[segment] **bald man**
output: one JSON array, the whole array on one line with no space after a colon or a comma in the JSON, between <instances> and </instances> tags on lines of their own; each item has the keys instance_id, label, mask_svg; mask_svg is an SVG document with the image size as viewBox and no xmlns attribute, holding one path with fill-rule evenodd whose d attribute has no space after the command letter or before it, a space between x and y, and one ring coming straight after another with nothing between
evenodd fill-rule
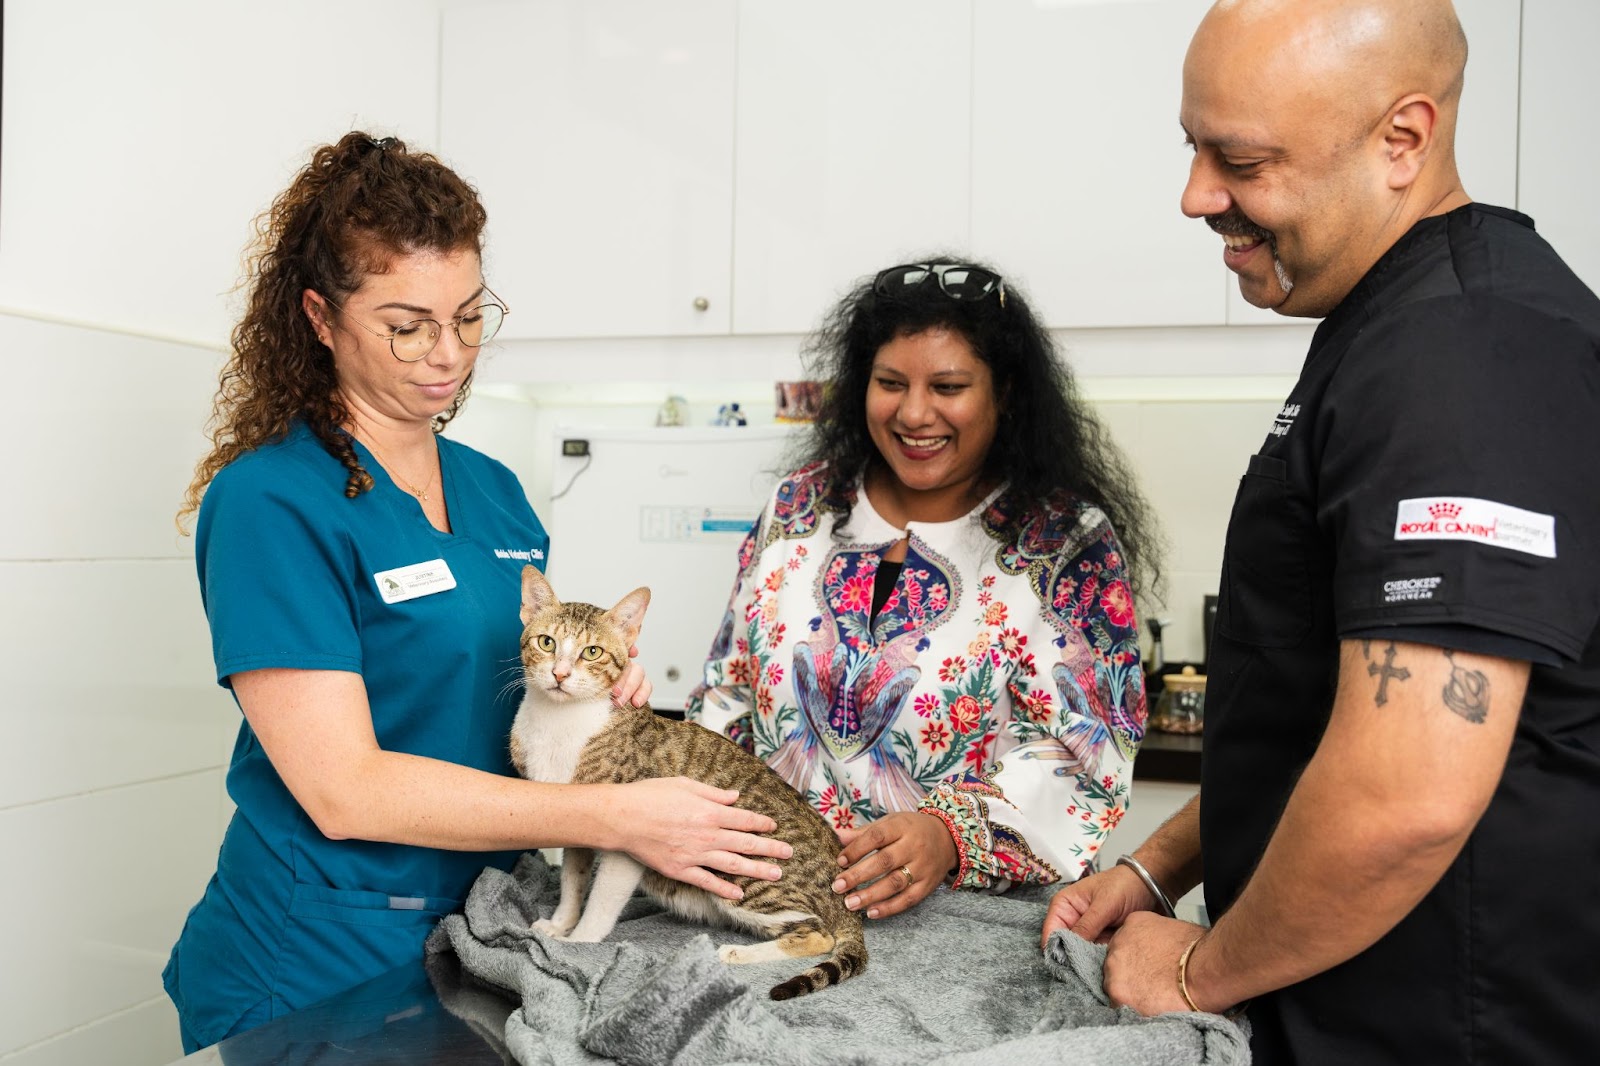
<instances>
[{"instance_id":1,"label":"bald man","mask_svg":"<svg viewBox=\"0 0 1600 1066\"><path fill-rule=\"evenodd\" d=\"M1125 861L1058 893L1045 927L1109 941L1104 983L1111 999L1142 1011L1247 1009L1258 1063L1572 1063L1600 1058L1600 304L1517 212L1471 203L1456 170L1452 147L1468 47L1448 0L1223 0L1207 13L1187 52L1180 119L1195 152L1182 210L1214 228L1246 299L1289 316L1323 317L1296 386L1242 479L1228 533L1210 667L1201 795ZM1203 880L1211 930L1154 913Z\"/></svg>"}]
</instances>

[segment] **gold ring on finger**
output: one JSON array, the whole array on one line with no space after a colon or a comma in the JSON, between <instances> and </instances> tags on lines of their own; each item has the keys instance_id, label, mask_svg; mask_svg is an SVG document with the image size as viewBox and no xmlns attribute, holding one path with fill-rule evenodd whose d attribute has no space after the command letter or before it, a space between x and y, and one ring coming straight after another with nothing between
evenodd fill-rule
<instances>
[{"instance_id":1,"label":"gold ring on finger","mask_svg":"<svg viewBox=\"0 0 1600 1066\"><path fill-rule=\"evenodd\" d=\"M908 865L903 865L898 871L904 879L905 885L905 889L909 889L916 880Z\"/></svg>"}]
</instances>

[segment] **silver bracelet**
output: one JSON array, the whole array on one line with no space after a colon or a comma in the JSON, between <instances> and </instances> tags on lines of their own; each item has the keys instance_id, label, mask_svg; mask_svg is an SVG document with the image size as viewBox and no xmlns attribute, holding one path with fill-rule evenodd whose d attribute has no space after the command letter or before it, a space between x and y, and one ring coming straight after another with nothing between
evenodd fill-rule
<instances>
[{"instance_id":1,"label":"silver bracelet","mask_svg":"<svg viewBox=\"0 0 1600 1066\"><path fill-rule=\"evenodd\" d=\"M1154 897L1164 916L1169 917L1175 917L1175 909L1172 902L1141 863L1130 855L1123 855L1116 860L1116 865L1126 866L1134 872Z\"/></svg>"}]
</instances>

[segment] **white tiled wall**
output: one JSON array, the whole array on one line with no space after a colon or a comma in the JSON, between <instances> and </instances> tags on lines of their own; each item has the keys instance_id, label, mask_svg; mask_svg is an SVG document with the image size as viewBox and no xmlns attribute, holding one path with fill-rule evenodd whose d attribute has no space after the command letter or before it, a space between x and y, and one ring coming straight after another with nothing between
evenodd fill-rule
<instances>
[{"instance_id":1,"label":"white tiled wall","mask_svg":"<svg viewBox=\"0 0 1600 1066\"><path fill-rule=\"evenodd\" d=\"M220 836L222 796L219 766L237 717L224 693L210 681L209 651L189 547L171 521L201 444L219 357L211 351L99 331L0 315L0 346L16 402L8 408L12 446L0 473L6 520L0 524L0 737L0 850L7 873L0 881L0 914L7 957L0 967L0 1061L21 1064L169 1061L179 1053L174 1014L160 987L159 972L185 913L208 878Z\"/></svg>"},{"instance_id":2,"label":"white tiled wall","mask_svg":"<svg viewBox=\"0 0 1600 1066\"><path fill-rule=\"evenodd\" d=\"M6 914L18 924L7 935L6 988L0 1000L0 1032L17 1048L54 1039L66 1051L81 1041L92 1045L98 1038L93 1030L136 1011L145 1022L120 1021L124 1049L114 1061L164 1062L178 1055L174 1016L160 989L159 974L186 911L208 878L215 860L215 814L220 794L218 772L209 769L0 811L0 853L9 857Z\"/></svg>"}]
</instances>

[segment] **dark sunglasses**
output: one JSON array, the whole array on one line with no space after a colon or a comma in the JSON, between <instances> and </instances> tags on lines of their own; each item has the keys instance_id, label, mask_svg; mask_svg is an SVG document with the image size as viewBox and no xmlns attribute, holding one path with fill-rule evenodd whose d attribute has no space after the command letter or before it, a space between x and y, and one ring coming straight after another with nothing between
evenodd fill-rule
<instances>
[{"instance_id":1,"label":"dark sunglasses","mask_svg":"<svg viewBox=\"0 0 1600 1066\"><path fill-rule=\"evenodd\" d=\"M1005 289L1003 279L998 275L981 267L958 263L936 264L908 264L891 267L880 272L874 280L873 289L878 295L892 298L905 291L925 284L930 278L936 280L941 291L948 297L958 300L979 300L997 292L1000 306L1005 307Z\"/></svg>"}]
</instances>

